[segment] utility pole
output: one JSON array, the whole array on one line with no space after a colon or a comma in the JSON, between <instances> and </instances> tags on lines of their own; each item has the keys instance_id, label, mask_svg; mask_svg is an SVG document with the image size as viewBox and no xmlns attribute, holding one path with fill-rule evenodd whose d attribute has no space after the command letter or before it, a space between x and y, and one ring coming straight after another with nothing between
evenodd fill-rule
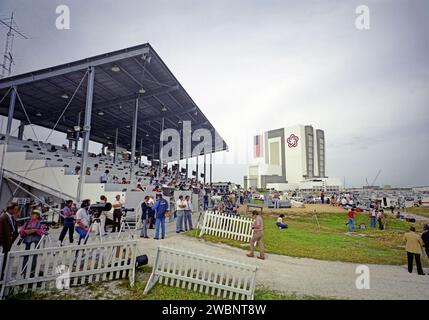
<instances>
[{"instance_id":1,"label":"utility pole","mask_svg":"<svg viewBox=\"0 0 429 320\"><path fill-rule=\"evenodd\" d=\"M0 24L6 26L8 30L6 37L5 46L2 65L1 63L0 67L1 69L0 78L9 77L12 71L12 65L14 64L13 53L12 55L13 49L13 43L15 35L16 34L24 39L28 39L28 37L18 30L18 27L14 21L14 13L12 12L9 21L4 20L0 19Z\"/></svg>"}]
</instances>

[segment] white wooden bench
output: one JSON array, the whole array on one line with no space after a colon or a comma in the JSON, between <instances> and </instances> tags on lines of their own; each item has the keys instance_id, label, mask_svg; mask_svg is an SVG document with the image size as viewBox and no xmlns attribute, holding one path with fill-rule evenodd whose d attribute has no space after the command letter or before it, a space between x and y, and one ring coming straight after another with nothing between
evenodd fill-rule
<instances>
[{"instance_id":1,"label":"white wooden bench","mask_svg":"<svg viewBox=\"0 0 429 320\"><path fill-rule=\"evenodd\" d=\"M128 277L132 287L134 285L137 244L138 240L117 240L113 242L108 242L74 246L55 247L17 251L11 251L8 256L0 298L5 294L32 291L39 289L63 288L65 283L66 287L101 281L118 279ZM32 265L33 261L37 257L34 271ZM28 256L28 261L24 264L24 258Z\"/></svg>"},{"instance_id":2,"label":"white wooden bench","mask_svg":"<svg viewBox=\"0 0 429 320\"><path fill-rule=\"evenodd\" d=\"M253 219L245 217L234 217L227 214L219 213L215 213L208 210L204 215L203 223L201 229L199 237L201 237L205 234L236 240L244 242L249 242L253 235L253 231L252 227Z\"/></svg>"},{"instance_id":3,"label":"white wooden bench","mask_svg":"<svg viewBox=\"0 0 429 320\"><path fill-rule=\"evenodd\" d=\"M166 247L160 246L157 251L152 273L144 291L145 295L158 282L162 284L190 290L198 291L206 294L215 295L221 298L236 299L243 299L253 300L255 287L257 266L249 265L208 256Z\"/></svg>"}]
</instances>

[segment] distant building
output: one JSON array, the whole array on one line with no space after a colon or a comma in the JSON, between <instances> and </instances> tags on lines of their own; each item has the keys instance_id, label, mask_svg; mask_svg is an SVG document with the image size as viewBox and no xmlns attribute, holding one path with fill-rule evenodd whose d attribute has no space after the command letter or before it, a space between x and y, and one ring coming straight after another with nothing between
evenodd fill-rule
<instances>
[{"instance_id":1,"label":"distant building","mask_svg":"<svg viewBox=\"0 0 429 320\"><path fill-rule=\"evenodd\" d=\"M212 182L212 187L218 190L221 190L226 193L227 192L232 192L237 190L238 188L238 187L235 183L229 182L214 182L213 184Z\"/></svg>"},{"instance_id":2,"label":"distant building","mask_svg":"<svg viewBox=\"0 0 429 320\"><path fill-rule=\"evenodd\" d=\"M244 188L273 188L279 190L328 191L336 191L342 189L342 184L339 178L328 178L326 174L326 161L325 134L323 130L315 129L310 125L298 125L290 127L267 131L263 134L254 137L254 153L248 169L248 175L244 177Z\"/></svg>"}]
</instances>

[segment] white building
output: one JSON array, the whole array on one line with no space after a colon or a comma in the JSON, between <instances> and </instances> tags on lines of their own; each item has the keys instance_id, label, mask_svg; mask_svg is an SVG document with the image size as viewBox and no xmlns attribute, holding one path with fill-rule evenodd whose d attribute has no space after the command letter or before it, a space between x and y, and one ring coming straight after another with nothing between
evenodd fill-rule
<instances>
[{"instance_id":1,"label":"white building","mask_svg":"<svg viewBox=\"0 0 429 320\"><path fill-rule=\"evenodd\" d=\"M254 137L254 153L248 169L248 175L244 177L244 184L245 188L274 188L278 190L329 191L336 191L342 189L342 184L340 179L326 177L325 138L324 130L315 129L310 125L297 125L290 127L267 131L263 134Z\"/></svg>"}]
</instances>

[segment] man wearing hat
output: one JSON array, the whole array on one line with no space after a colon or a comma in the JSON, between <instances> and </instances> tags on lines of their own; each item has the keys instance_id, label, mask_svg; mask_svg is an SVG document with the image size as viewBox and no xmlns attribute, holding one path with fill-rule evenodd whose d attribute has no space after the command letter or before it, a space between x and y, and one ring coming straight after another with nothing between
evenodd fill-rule
<instances>
[{"instance_id":1,"label":"man wearing hat","mask_svg":"<svg viewBox=\"0 0 429 320\"><path fill-rule=\"evenodd\" d=\"M157 194L157 201L152 207L153 210L155 210L156 225L155 238L153 239L159 240L159 229L161 226L162 238L163 240L165 237L165 214L169 209L169 202L165 200L162 196L162 194Z\"/></svg>"},{"instance_id":2,"label":"man wearing hat","mask_svg":"<svg viewBox=\"0 0 429 320\"><path fill-rule=\"evenodd\" d=\"M1 271L0 278L1 279L3 278L3 274L6 264L8 252L10 251L14 241L15 241L18 236L17 224L15 220L19 213L19 208L17 203L12 202L7 205L6 209L0 216L0 245L3 249L4 257L3 266Z\"/></svg>"}]
</instances>

